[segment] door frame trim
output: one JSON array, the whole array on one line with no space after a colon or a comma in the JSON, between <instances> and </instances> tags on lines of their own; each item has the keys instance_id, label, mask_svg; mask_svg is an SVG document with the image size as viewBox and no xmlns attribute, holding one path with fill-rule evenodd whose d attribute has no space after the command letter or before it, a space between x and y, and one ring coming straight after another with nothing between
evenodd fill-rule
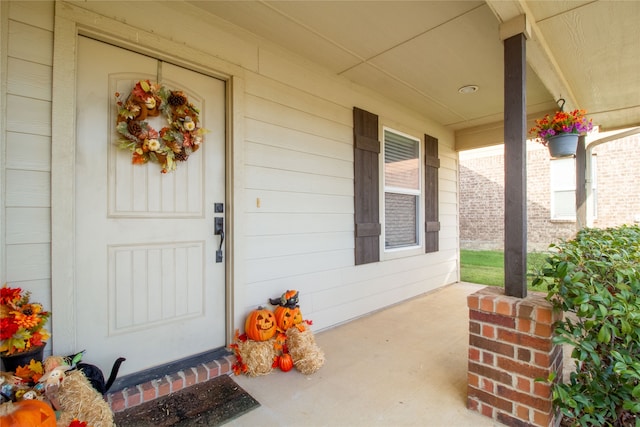
<instances>
[{"instance_id":1,"label":"door frame trim","mask_svg":"<svg viewBox=\"0 0 640 427\"><path fill-rule=\"evenodd\" d=\"M225 289L226 298L225 317L226 343L232 342L234 331L235 284L237 277L235 264L237 243L235 239L236 214L234 207L242 196L241 188L235 183L244 181L237 177L244 160L241 150L234 150L234 141L242 141L243 130L240 120L233 120L243 111L244 75L242 68L221 60L206 53L121 22L61 1L55 1L55 14L52 95L51 220L51 300L53 316L52 323L52 342L53 354L70 354L78 349L76 341L75 292L75 171L77 50L78 36L82 35L183 67L224 81L226 89L225 194L225 216L227 220L227 231L225 265L226 272ZM198 58L198 64L192 62L191 58Z\"/></svg>"}]
</instances>

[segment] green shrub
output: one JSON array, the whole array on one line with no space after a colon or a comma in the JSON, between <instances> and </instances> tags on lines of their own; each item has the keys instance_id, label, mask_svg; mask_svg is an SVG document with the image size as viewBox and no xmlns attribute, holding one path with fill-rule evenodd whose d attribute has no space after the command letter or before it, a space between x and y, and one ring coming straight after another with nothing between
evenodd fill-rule
<instances>
[{"instance_id":1,"label":"green shrub","mask_svg":"<svg viewBox=\"0 0 640 427\"><path fill-rule=\"evenodd\" d=\"M575 239L551 245L552 254L547 258L547 263L534 279L534 286L546 283L548 291L547 299L564 312L564 319L556 324L555 343L570 344L573 348L571 355L575 363L575 371L571 372L568 382L556 381L552 385L554 406L562 412L564 425L587 426L599 425L622 426L640 426L640 226L622 226L617 228L603 229L585 229L579 232Z\"/></svg>"}]
</instances>

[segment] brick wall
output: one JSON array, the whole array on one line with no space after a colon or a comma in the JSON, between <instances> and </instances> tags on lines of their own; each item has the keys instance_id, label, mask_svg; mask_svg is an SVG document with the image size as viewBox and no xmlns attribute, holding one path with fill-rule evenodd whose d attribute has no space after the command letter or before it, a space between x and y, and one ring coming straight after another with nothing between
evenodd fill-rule
<instances>
[{"instance_id":1,"label":"brick wall","mask_svg":"<svg viewBox=\"0 0 640 427\"><path fill-rule=\"evenodd\" d=\"M562 367L563 357L562 346L552 344L553 331L552 324L561 319L562 313L554 310L543 294L533 293L523 299L505 296L502 288L488 287L468 296L469 316L469 347L467 407L508 426L556 426L560 419L553 410L551 387L547 382L536 381L537 378L547 378L551 372L557 372L557 378L562 378Z\"/></svg>"},{"instance_id":2,"label":"brick wall","mask_svg":"<svg viewBox=\"0 0 640 427\"><path fill-rule=\"evenodd\" d=\"M594 148L593 153L597 154L597 216L594 220L594 226L601 228L609 227L640 222L640 168L638 164L640 160L640 134L613 142L602 144Z\"/></svg>"},{"instance_id":3,"label":"brick wall","mask_svg":"<svg viewBox=\"0 0 640 427\"><path fill-rule=\"evenodd\" d=\"M474 156L460 155L460 233L461 247L465 249L502 249L504 242L504 165L502 146L491 150L481 150ZM592 226L601 228L629 224L640 221L640 169L636 166L640 158L640 134L596 146L592 151L597 157L597 215ZM550 159L546 148L536 143L529 143L527 153L527 221L529 250L546 250L551 242L573 237L575 233L575 221L563 221L551 220L550 209Z\"/></svg>"},{"instance_id":4,"label":"brick wall","mask_svg":"<svg viewBox=\"0 0 640 427\"><path fill-rule=\"evenodd\" d=\"M504 238L504 160L501 150L500 154L480 157L464 160L460 159L460 236L461 244L465 247L464 242L474 242L478 249L482 248L493 249L497 244L501 249Z\"/></svg>"}]
</instances>

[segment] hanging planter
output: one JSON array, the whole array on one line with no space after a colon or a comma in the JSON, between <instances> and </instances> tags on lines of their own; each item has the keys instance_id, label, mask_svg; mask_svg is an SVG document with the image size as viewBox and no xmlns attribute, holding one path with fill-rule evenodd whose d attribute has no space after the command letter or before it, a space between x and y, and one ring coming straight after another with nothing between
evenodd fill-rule
<instances>
[{"instance_id":1,"label":"hanging planter","mask_svg":"<svg viewBox=\"0 0 640 427\"><path fill-rule=\"evenodd\" d=\"M573 156L576 154L577 145L579 136L590 131L593 127L591 119L586 119L586 110L577 110L567 113L563 111L564 99L557 100L561 109L552 117L548 114L543 118L536 121L536 126L529 131L536 141L549 148L550 156L554 158L559 158Z\"/></svg>"},{"instance_id":2,"label":"hanging planter","mask_svg":"<svg viewBox=\"0 0 640 427\"><path fill-rule=\"evenodd\" d=\"M575 156L579 137L579 134L575 133L562 133L560 134L551 136L547 138L547 145L551 158L557 158L570 157Z\"/></svg>"}]
</instances>

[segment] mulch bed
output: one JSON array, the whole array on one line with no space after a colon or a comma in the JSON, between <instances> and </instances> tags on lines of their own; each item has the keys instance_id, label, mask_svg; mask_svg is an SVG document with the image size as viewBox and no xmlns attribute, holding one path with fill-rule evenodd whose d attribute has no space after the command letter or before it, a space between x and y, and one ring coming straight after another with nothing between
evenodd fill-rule
<instances>
[{"instance_id":1,"label":"mulch bed","mask_svg":"<svg viewBox=\"0 0 640 427\"><path fill-rule=\"evenodd\" d=\"M192 386L162 398L142 404L115 414L114 419L117 427L164 427L173 426L180 427L203 426L217 426L237 417L261 405L228 376L224 375L211 380Z\"/></svg>"}]
</instances>

